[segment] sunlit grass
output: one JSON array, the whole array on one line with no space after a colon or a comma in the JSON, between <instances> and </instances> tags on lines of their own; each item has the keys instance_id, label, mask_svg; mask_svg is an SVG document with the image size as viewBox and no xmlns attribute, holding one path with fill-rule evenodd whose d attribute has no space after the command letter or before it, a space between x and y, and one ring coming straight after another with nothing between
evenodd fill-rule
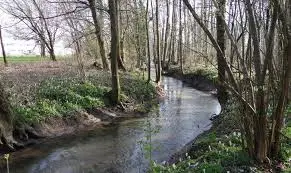
<instances>
[{"instance_id":1,"label":"sunlit grass","mask_svg":"<svg viewBox=\"0 0 291 173\"><path fill-rule=\"evenodd\" d=\"M43 57L42 57L38 55L21 55L19 56L7 56L7 59L8 63L27 63L40 62L44 62L51 61L50 57L49 56ZM66 59L69 57L63 56L57 56L57 61L61 61ZM0 57L1 59L0 58L0 63L4 63L3 58L4 57Z\"/></svg>"},{"instance_id":2,"label":"sunlit grass","mask_svg":"<svg viewBox=\"0 0 291 173\"><path fill-rule=\"evenodd\" d=\"M22 55L20 56L8 56L7 59L8 63L18 63L33 62L45 61L49 61L50 60L49 57L46 57L44 58L37 55ZM0 58L3 60L3 57ZM3 63L3 61L0 62Z\"/></svg>"}]
</instances>

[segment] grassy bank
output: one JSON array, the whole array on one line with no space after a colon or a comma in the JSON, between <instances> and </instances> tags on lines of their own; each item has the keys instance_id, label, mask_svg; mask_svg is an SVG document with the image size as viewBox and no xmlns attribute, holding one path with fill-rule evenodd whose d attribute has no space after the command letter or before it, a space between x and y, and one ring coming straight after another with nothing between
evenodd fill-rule
<instances>
[{"instance_id":1,"label":"grassy bank","mask_svg":"<svg viewBox=\"0 0 291 173\"><path fill-rule=\"evenodd\" d=\"M271 167L259 167L254 160L251 159L245 149L242 148L242 139L238 128L240 122L234 117L238 108L231 99L227 104L219 118L214 120L212 128L204 134L200 135L187 153L181 157L177 163L173 164L152 164L152 170L149 172L156 173L184 173L188 172L199 173L210 173L243 172L268 172ZM290 157L291 159L291 145L290 141L291 133L290 121L283 131L283 132L286 137L282 137L282 144L280 156L280 160L275 164L272 165L273 171L280 172L291 172Z\"/></svg>"},{"instance_id":2,"label":"grassy bank","mask_svg":"<svg viewBox=\"0 0 291 173\"><path fill-rule=\"evenodd\" d=\"M75 73L74 69L67 69L64 71L52 70L38 73L36 72L14 72L2 75L4 81L6 81L5 86L6 90L10 93L10 99L17 123L24 123L33 124L51 117L65 117L77 111L85 111L92 108L101 108L112 109L110 98L111 76L109 72L99 71L88 72L87 80L83 80ZM156 91L154 85L145 81L141 77L127 73L120 76L121 92L121 97L124 110L130 112L148 112L156 98Z\"/></svg>"},{"instance_id":3,"label":"grassy bank","mask_svg":"<svg viewBox=\"0 0 291 173\"><path fill-rule=\"evenodd\" d=\"M199 90L206 91L212 91L216 90L216 87L218 78L216 69L210 67L206 67L198 66L194 68L188 68L184 69L183 73L181 73L180 68L175 66L173 66L168 69L168 70L165 74L165 75L173 77L179 79L195 88Z\"/></svg>"}]
</instances>

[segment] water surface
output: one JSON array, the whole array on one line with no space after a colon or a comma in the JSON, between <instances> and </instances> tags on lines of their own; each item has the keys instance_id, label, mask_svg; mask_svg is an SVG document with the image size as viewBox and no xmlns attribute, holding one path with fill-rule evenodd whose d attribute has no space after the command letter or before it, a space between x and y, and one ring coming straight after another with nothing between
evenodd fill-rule
<instances>
[{"instance_id":1,"label":"water surface","mask_svg":"<svg viewBox=\"0 0 291 173\"><path fill-rule=\"evenodd\" d=\"M169 159L171 155L182 149L188 143L204 131L210 128L211 124L209 117L213 114L218 114L220 111L220 106L216 98L208 93L201 92L189 87L183 85L181 81L168 77L163 77L162 84L165 90L166 97L160 101L159 108L151 112L149 118L136 119L125 121L116 126L103 129L98 129L88 132L67 137L58 138L15 153L12 157L18 157L17 164L11 163L10 173L103 173L107 172L116 173L141 173L146 172L149 161L145 157L145 152L139 141L150 142L144 139L150 133L149 126L158 132L151 135L152 139L152 159L159 162Z\"/></svg>"}]
</instances>

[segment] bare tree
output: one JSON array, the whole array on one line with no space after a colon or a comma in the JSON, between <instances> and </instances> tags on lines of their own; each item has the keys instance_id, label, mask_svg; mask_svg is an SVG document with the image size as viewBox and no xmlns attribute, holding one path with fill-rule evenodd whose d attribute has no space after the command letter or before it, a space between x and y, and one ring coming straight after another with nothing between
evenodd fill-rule
<instances>
[{"instance_id":1,"label":"bare tree","mask_svg":"<svg viewBox=\"0 0 291 173\"><path fill-rule=\"evenodd\" d=\"M57 8L53 8L53 7L46 4L45 5L46 1L28 0L29 1L23 0L12 0L12 1L5 3L5 8L8 13L14 17L20 20L31 32L35 34L38 40L43 44L45 44L46 48L50 54L50 58L54 61L56 61L55 50L55 43L57 32L61 23L57 18L51 18L48 16L52 16L57 12Z\"/></svg>"},{"instance_id":2,"label":"bare tree","mask_svg":"<svg viewBox=\"0 0 291 173\"><path fill-rule=\"evenodd\" d=\"M100 52L101 57L104 70L105 69L109 69L109 68L106 57L105 50L104 42L101 31L100 23L97 18L96 5L96 4L95 0L88 0L88 4L90 9L93 21L95 29L95 33L98 41Z\"/></svg>"}]
</instances>

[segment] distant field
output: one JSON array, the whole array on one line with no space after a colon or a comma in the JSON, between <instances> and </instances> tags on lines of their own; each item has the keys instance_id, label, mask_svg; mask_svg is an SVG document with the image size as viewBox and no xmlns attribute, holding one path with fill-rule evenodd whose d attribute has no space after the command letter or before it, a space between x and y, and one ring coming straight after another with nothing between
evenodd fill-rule
<instances>
[{"instance_id":1,"label":"distant field","mask_svg":"<svg viewBox=\"0 0 291 173\"><path fill-rule=\"evenodd\" d=\"M32 56L34 55L23 55L19 56L8 56L7 59L8 63L20 63L37 62L49 61L52 60L48 57L44 57L44 58L38 55ZM61 60L65 59L65 57L57 57L57 60ZM0 58L0 63L3 63L3 57L0 57L1 59Z\"/></svg>"},{"instance_id":2,"label":"distant field","mask_svg":"<svg viewBox=\"0 0 291 173\"><path fill-rule=\"evenodd\" d=\"M8 63L17 63L32 62L46 61L51 60L47 57L43 58L39 56L8 56L7 59ZM1 57L1 61L0 62L3 63L3 57Z\"/></svg>"}]
</instances>

